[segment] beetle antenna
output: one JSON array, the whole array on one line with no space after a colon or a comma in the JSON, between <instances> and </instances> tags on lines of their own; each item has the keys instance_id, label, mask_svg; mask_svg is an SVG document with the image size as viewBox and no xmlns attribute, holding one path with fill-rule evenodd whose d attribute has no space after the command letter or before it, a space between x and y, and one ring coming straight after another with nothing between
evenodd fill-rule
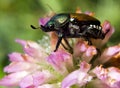
<instances>
[{"instance_id":1,"label":"beetle antenna","mask_svg":"<svg viewBox=\"0 0 120 88\"><path fill-rule=\"evenodd\" d=\"M54 12L53 8L48 4L47 3L48 8L53 12Z\"/></svg>"},{"instance_id":2,"label":"beetle antenna","mask_svg":"<svg viewBox=\"0 0 120 88\"><path fill-rule=\"evenodd\" d=\"M32 29L39 29L41 27L36 27L32 25L30 25Z\"/></svg>"}]
</instances>

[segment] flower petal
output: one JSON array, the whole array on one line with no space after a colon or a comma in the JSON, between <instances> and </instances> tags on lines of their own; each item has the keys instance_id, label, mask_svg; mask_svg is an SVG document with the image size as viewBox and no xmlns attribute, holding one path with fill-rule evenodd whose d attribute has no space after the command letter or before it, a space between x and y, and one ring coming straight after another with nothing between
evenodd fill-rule
<instances>
[{"instance_id":1,"label":"flower petal","mask_svg":"<svg viewBox=\"0 0 120 88\"><path fill-rule=\"evenodd\" d=\"M111 25L109 21L104 21L103 26L103 30L105 34L107 30L108 31L109 29L109 31L106 35L104 41L103 39L102 44L105 44L109 39L114 32L114 29Z\"/></svg>"},{"instance_id":2,"label":"flower petal","mask_svg":"<svg viewBox=\"0 0 120 88\"><path fill-rule=\"evenodd\" d=\"M86 41L85 41L81 39L79 39L75 45L74 48L74 54L73 55L76 59L78 57L82 58L83 61L89 62L96 53L97 55L97 51L95 47L93 46L89 46Z\"/></svg>"},{"instance_id":3,"label":"flower petal","mask_svg":"<svg viewBox=\"0 0 120 88\"><path fill-rule=\"evenodd\" d=\"M96 63L98 63L96 64L101 63L102 64L107 62L108 61L114 56L120 52L120 45L115 45L117 46L112 46L108 48L104 51L99 59L98 58Z\"/></svg>"},{"instance_id":4,"label":"flower petal","mask_svg":"<svg viewBox=\"0 0 120 88\"><path fill-rule=\"evenodd\" d=\"M34 88L35 86L33 84L33 79L32 75L28 75L22 79L19 84L20 86L20 88Z\"/></svg>"},{"instance_id":5,"label":"flower petal","mask_svg":"<svg viewBox=\"0 0 120 88\"><path fill-rule=\"evenodd\" d=\"M34 64L26 62L13 62L4 68L4 72L10 73L13 72L17 72L26 70L27 71L28 69L29 73L31 71L33 71L36 70L37 68L38 67L37 64ZM35 68L36 68L36 69L35 69ZM34 69L34 70L33 70L33 69Z\"/></svg>"},{"instance_id":6,"label":"flower petal","mask_svg":"<svg viewBox=\"0 0 120 88\"><path fill-rule=\"evenodd\" d=\"M15 52L12 53L8 55L10 60L10 61L15 62L33 62L31 63L35 62L35 59L34 59L28 55L27 54L23 54Z\"/></svg>"},{"instance_id":7,"label":"flower petal","mask_svg":"<svg viewBox=\"0 0 120 88\"><path fill-rule=\"evenodd\" d=\"M35 57L33 58L38 59L39 58L41 62L43 60L44 62L44 59L46 56L45 50L39 45L36 43L32 41L27 41L18 39L15 41L21 44L22 44L23 48L25 52L26 53L32 57Z\"/></svg>"},{"instance_id":8,"label":"flower petal","mask_svg":"<svg viewBox=\"0 0 120 88\"><path fill-rule=\"evenodd\" d=\"M54 79L53 75L48 71L43 71L41 72L35 72L37 73L33 74L33 78L34 80L33 81L35 82L33 82L35 86L38 86L44 83L49 82L49 81Z\"/></svg>"},{"instance_id":9,"label":"flower petal","mask_svg":"<svg viewBox=\"0 0 120 88\"><path fill-rule=\"evenodd\" d=\"M78 74L80 73L79 70L75 70L77 71L74 71L71 73L66 77L64 79L62 82L61 88L71 88L69 87L75 84L77 84L78 78Z\"/></svg>"},{"instance_id":10,"label":"flower petal","mask_svg":"<svg viewBox=\"0 0 120 88\"><path fill-rule=\"evenodd\" d=\"M93 70L93 74L94 72L98 78L102 80L106 80L107 78L107 71L108 73L107 69L102 68L102 66L97 67L99 66L95 67Z\"/></svg>"},{"instance_id":11,"label":"flower petal","mask_svg":"<svg viewBox=\"0 0 120 88\"><path fill-rule=\"evenodd\" d=\"M28 72L24 71L20 72L12 73L6 76L2 79L0 81L0 85L7 86L18 86L18 85L22 78L26 76L27 74L28 76Z\"/></svg>"},{"instance_id":12,"label":"flower petal","mask_svg":"<svg viewBox=\"0 0 120 88\"><path fill-rule=\"evenodd\" d=\"M105 69L100 66L101 67L97 67L93 70L93 74L94 72L98 78L103 82L109 86L111 88L120 88L120 70L118 68L112 67Z\"/></svg>"},{"instance_id":13,"label":"flower petal","mask_svg":"<svg viewBox=\"0 0 120 88\"><path fill-rule=\"evenodd\" d=\"M95 47L93 46L88 46L87 50L83 53L82 57L84 61L89 62L90 62L93 57L93 56L97 54L97 51Z\"/></svg>"},{"instance_id":14,"label":"flower petal","mask_svg":"<svg viewBox=\"0 0 120 88\"><path fill-rule=\"evenodd\" d=\"M82 55L87 49L88 46L86 42L80 39L78 40L77 41L74 47L74 55L73 53L74 57L78 57Z\"/></svg>"},{"instance_id":15,"label":"flower petal","mask_svg":"<svg viewBox=\"0 0 120 88\"><path fill-rule=\"evenodd\" d=\"M59 83L57 84L44 84L40 86L34 88L60 88L60 84Z\"/></svg>"},{"instance_id":16,"label":"flower petal","mask_svg":"<svg viewBox=\"0 0 120 88\"><path fill-rule=\"evenodd\" d=\"M44 18L40 18L39 23L40 25L44 26L50 19L50 17L46 17Z\"/></svg>"},{"instance_id":17,"label":"flower petal","mask_svg":"<svg viewBox=\"0 0 120 88\"><path fill-rule=\"evenodd\" d=\"M88 72L90 69L91 65L84 61L80 63L80 70L84 72Z\"/></svg>"},{"instance_id":18,"label":"flower petal","mask_svg":"<svg viewBox=\"0 0 120 88\"><path fill-rule=\"evenodd\" d=\"M78 70L76 70L71 73L65 78L64 79L62 82L61 87L62 88L71 88L69 87L75 84L80 84L77 86L83 86L84 85L92 79L92 76L88 75L87 73L90 68L90 65L85 62L82 62L80 66L80 69Z\"/></svg>"},{"instance_id":19,"label":"flower petal","mask_svg":"<svg viewBox=\"0 0 120 88\"><path fill-rule=\"evenodd\" d=\"M15 53L12 53L8 55L11 62L12 61L13 62L14 61L15 62L24 61L24 60L21 55L21 53L13 52Z\"/></svg>"},{"instance_id":20,"label":"flower petal","mask_svg":"<svg viewBox=\"0 0 120 88\"><path fill-rule=\"evenodd\" d=\"M27 88L32 86L37 87L47 82L48 82L53 79L52 73L51 75L49 72L50 71L44 71L40 72L36 72L33 74L26 76L22 81L21 79L20 86L23 88Z\"/></svg>"},{"instance_id":21,"label":"flower petal","mask_svg":"<svg viewBox=\"0 0 120 88\"><path fill-rule=\"evenodd\" d=\"M66 74L68 73L67 67L71 68L72 70L73 62L72 64L71 54L68 53L62 50L57 50L59 51L53 52L48 56L47 61L58 71L63 74L63 73Z\"/></svg>"}]
</instances>

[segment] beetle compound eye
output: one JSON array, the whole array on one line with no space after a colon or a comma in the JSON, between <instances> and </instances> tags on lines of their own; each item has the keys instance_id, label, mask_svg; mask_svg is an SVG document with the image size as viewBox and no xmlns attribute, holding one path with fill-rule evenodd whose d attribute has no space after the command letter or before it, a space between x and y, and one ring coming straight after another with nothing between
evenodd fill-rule
<instances>
[{"instance_id":1,"label":"beetle compound eye","mask_svg":"<svg viewBox=\"0 0 120 88\"><path fill-rule=\"evenodd\" d=\"M49 27L50 29L54 28L54 25L50 25Z\"/></svg>"},{"instance_id":2,"label":"beetle compound eye","mask_svg":"<svg viewBox=\"0 0 120 88\"><path fill-rule=\"evenodd\" d=\"M51 20L49 23L48 21L48 26L54 25L53 24L53 22Z\"/></svg>"},{"instance_id":3,"label":"beetle compound eye","mask_svg":"<svg viewBox=\"0 0 120 88\"><path fill-rule=\"evenodd\" d=\"M51 28L49 29L54 28L54 24L51 20L49 23L48 21L48 27Z\"/></svg>"}]
</instances>

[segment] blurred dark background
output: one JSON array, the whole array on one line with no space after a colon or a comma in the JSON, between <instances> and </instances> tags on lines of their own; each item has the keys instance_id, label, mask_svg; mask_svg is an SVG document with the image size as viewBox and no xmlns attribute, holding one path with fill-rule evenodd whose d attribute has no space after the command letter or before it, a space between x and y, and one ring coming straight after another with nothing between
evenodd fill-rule
<instances>
[{"instance_id":1,"label":"blurred dark background","mask_svg":"<svg viewBox=\"0 0 120 88\"><path fill-rule=\"evenodd\" d=\"M115 32L108 43L111 45L117 44L120 43L120 0L0 0L0 78L3 77L4 73L3 72L3 67L7 65L9 62L8 58L8 54L13 52L15 51L22 52L21 46L19 44L15 43L15 39L18 38L27 40L31 40L36 41L42 38L43 34L44 34L42 31L38 30L32 30L30 27L31 24L38 26L39 26L38 22L39 18L43 17L50 12L51 12L51 9L49 8L52 8L54 12L58 13L63 12L75 12L76 8L79 7L80 7L83 12L86 11L90 11L95 13L95 17L96 17L102 22L105 20L109 20L114 27L115 28Z\"/></svg>"}]
</instances>

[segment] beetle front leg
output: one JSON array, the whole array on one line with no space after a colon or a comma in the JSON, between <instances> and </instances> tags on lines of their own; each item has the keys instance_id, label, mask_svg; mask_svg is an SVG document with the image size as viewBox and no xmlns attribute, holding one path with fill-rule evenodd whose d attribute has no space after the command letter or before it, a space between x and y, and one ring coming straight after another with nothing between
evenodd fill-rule
<instances>
[{"instance_id":1,"label":"beetle front leg","mask_svg":"<svg viewBox=\"0 0 120 88\"><path fill-rule=\"evenodd\" d=\"M62 40L63 36L63 34L61 33L58 34L58 39L55 50L53 51L56 52Z\"/></svg>"}]
</instances>

